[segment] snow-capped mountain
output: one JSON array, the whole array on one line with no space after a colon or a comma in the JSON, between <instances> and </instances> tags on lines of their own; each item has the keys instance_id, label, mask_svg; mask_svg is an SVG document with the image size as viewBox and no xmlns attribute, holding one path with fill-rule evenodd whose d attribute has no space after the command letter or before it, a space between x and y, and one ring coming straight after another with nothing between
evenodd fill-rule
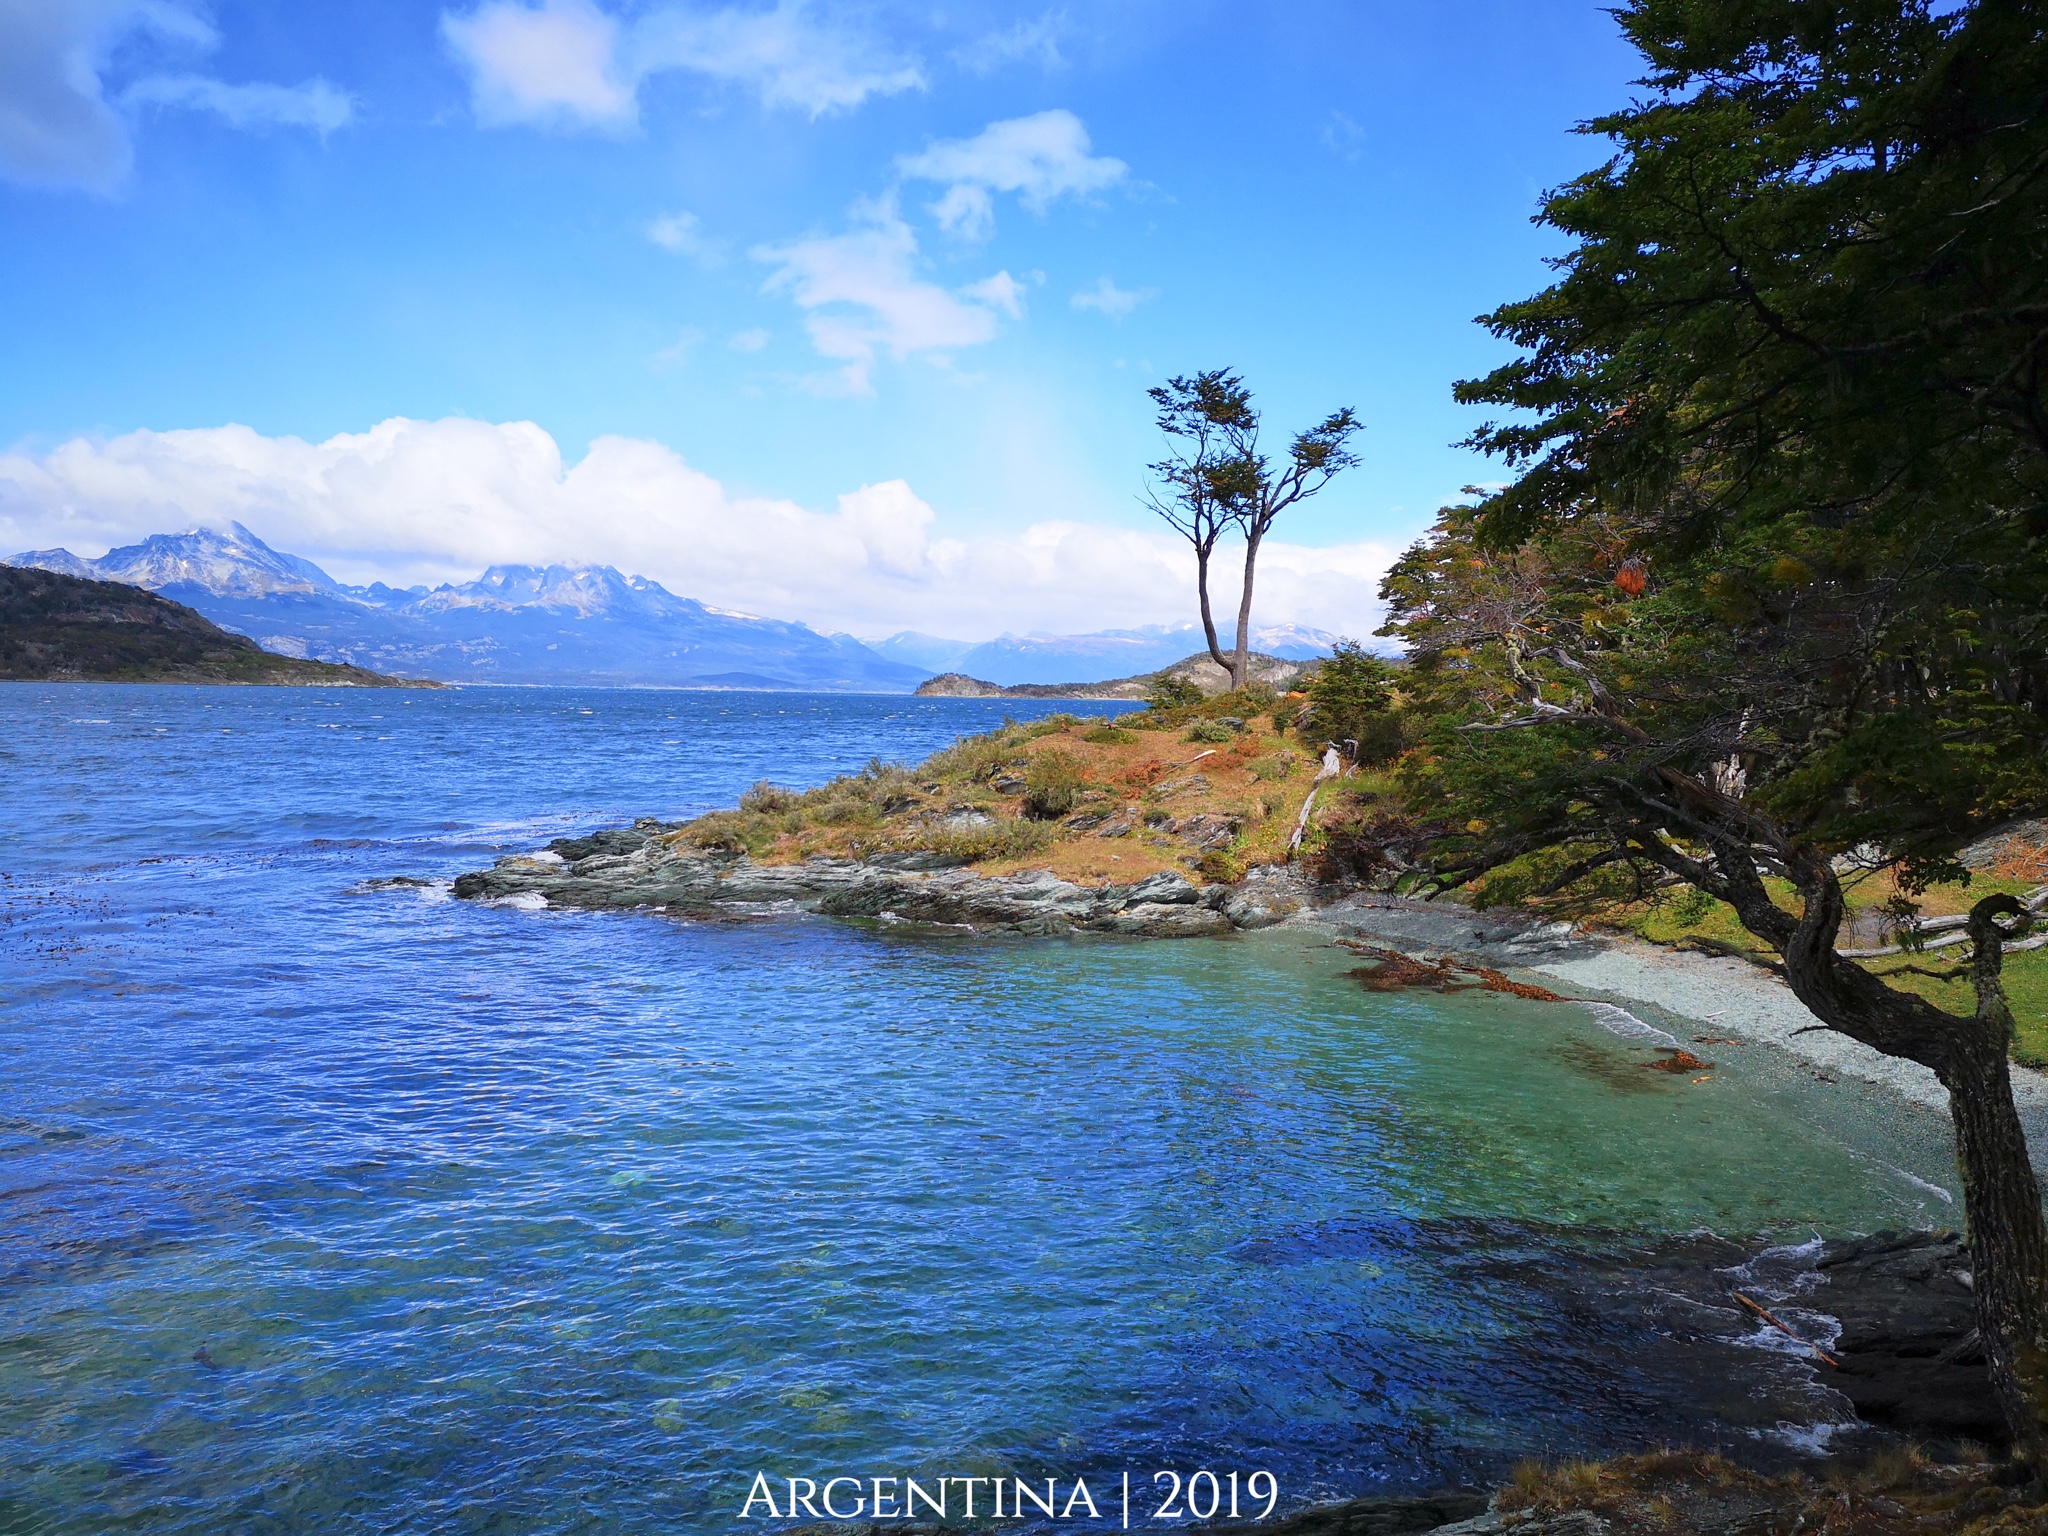
<instances>
[{"instance_id":1,"label":"snow-capped mountain","mask_svg":"<svg viewBox=\"0 0 2048 1536\"><path fill-rule=\"evenodd\" d=\"M7 563L132 584L159 592L282 655L352 663L392 675L462 682L710 687L907 692L930 670L880 656L850 637L823 635L803 625L730 613L669 592L658 583L604 566L496 566L472 583L403 589L344 586L308 560L272 549L237 523L228 534L207 530L155 535L91 561L61 549L16 554Z\"/></svg>"},{"instance_id":2,"label":"snow-capped mountain","mask_svg":"<svg viewBox=\"0 0 2048 1536\"><path fill-rule=\"evenodd\" d=\"M1200 625L1192 623L1070 635L1035 633L976 643L905 632L869 643L871 649L889 659L939 672L957 672L1005 686L1021 683L1097 682L1132 676L1166 667L1206 648ZM1294 661L1329 655L1338 637L1302 625L1254 626L1251 636L1253 650ZM1234 635L1222 636L1227 647Z\"/></svg>"}]
</instances>

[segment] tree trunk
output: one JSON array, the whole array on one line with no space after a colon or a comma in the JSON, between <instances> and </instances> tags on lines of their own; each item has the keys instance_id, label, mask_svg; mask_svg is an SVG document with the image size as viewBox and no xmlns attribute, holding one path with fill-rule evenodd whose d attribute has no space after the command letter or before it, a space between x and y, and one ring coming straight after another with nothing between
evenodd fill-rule
<instances>
[{"instance_id":1,"label":"tree trunk","mask_svg":"<svg viewBox=\"0 0 2048 1536\"><path fill-rule=\"evenodd\" d=\"M1243 584L1237 622L1233 663L1230 668L1232 689L1243 689L1248 679L1249 633L1252 608L1256 559L1263 532L1255 527L1247 530L1247 545L1244 560Z\"/></svg>"},{"instance_id":2,"label":"tree trunk","mask_svg":"<svg viewBox=\"0 0 2048 1536\"><path fill-rule=\"evenodd\" d=\"M2003 938L1993 918L2023 911L2010 895L1979 900L1969 917L1977 1017L1958 1026L1953 1070L1942 1077L1950 1092L1971 1251L1977 1319L1993 1383L2020 1455L2041 1469L2048 1454L2048 1229L2044 1229L2040 1192L2013 1099L2008 1061L2015 1026L2001 979Z\"/></svg>"},{"instance_id":3,"label":"tree trunk","mask_svg":"<svg viewBox=\"0 0 2048 1536\"><path fill-rule=\"evenodd\" d=\"M1197 562L1198 588L1200 613L1208 649L1213 660L1227 672L1232 671L1231 663L1221 650L1213 617L1209 587L1210 549L1195 541Z\"/></svg>"},{"instance_id":4,"label":"tree trunk","mask_svg":"<svg viewBox=\"0 0 2048 1536\"><path fill-rule=\"evenodd\" d=\"M1839 880L1825 857L1799 849L1784 862L1805 903L1797 920L1769 899L1755 865L1744 850L1718 842L1715 862L1745 928L1780 949L1794 994L1826 1025L1890 1056L1913 1060L1931 1068L1948 1091L1971 1255L1976 1313L1992 1384L2019 1459L2048 1468L2048 1225L2013 1096L2007 1057L2014 1028L2000 978L2003 938L1991 919L2023 910L2011 896L1987 897L1970 914L1978 1008L1973 1018L1957 1017L1912 994L1897 991L1834 951L1845 907Z\"/></svg>"}]
</instances>

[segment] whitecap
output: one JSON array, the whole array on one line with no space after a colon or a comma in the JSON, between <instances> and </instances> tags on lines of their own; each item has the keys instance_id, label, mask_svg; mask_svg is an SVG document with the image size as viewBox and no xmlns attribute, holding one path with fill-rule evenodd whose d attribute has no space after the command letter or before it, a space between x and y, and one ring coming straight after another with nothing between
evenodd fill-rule
<instances>
[{"instance_id":1,"label":"whitecap","mask_svg":"<svg viewBox=\"0 0 2048 1536\"><path fill-rule=\"evenodd\" d=\"M1595 1020L1614 1035L1627 1039L1646 1040L1677 1048L1680 1043L1675 1036L1648 1024L1618 1005L1601 1002L1581 1000L1580 1005L1591 1012Z\"/></svg>"},{"instance_id":2,"label":"whitecap","mask_svg":"<svg viewBox=\"0 0 2048 1536\"><path fill-rule=\"evenodd\" d=\"M545 895L539 892L527 891L496 899L488 904L518 911L538 911L547 909L549 904Z\"/></svg>"}]
</instances>

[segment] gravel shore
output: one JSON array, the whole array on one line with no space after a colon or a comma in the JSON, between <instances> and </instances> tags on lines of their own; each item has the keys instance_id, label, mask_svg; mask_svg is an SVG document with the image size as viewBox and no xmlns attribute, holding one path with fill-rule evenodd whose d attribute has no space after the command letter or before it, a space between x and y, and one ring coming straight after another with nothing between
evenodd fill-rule
<instances>
[{"instance_id":1,"label":"gravel shore","mask_svg":"<svg viewBox=\"0 0 2048 1536\"><path fill-rule=\"evenodd\" d=\"M1304 919L1413 953L1452 951L1496 967L1532 973L1570 996L1620 1005L1650 1005L1716 1033L1770 1044L1833 1075L1849 1077L1890 1089L1908 1100L1947 1112L1947 1094L1930 1071L1916 1063L1890 1058L1824 1027L1780 979L1745 961L1669 949L1633 940L1581 932L1564 925L1378 895L1359 895L1322 908ZM2048 1175L2048 1075L2015 1065L2012 1070L2015 1095L2038 1168Z\"/></svg>"}]
</instances>

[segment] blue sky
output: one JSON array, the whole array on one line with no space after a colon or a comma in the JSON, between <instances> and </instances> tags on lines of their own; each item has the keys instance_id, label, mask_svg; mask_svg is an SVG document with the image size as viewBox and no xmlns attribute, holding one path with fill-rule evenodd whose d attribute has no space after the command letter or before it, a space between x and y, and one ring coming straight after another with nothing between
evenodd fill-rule
<instances>
[{"instance_id":1,"label":"blue sky","mask_svg":"<svg viewBox=\"0 0 2048 1536\"><path fill-rule=\"evenodd\" d=\"M1358 631L1369 621L1371 570L1464 484L1499 472L1450 445L1474 424L1448 389L1503 355L1471 317L1540 286L1557 238L1529 223L1538 193L1603 158L1571 125L1625 99L1639 64L1595 3L930 5L716 4L607 0L198 4L191 0L0 0L0 539L78 547L229 516L352 575L437 580L504 558L613 560L709 600L860 631L1078 629L1188 617L1175 555L1137 502L1157 440L1143 390L1169 373L1227 364L1244 372L1277 435L1345 403L1365 419L1364 464L1285 526L1264 616Z\"/></svg>"}]
</instances>

